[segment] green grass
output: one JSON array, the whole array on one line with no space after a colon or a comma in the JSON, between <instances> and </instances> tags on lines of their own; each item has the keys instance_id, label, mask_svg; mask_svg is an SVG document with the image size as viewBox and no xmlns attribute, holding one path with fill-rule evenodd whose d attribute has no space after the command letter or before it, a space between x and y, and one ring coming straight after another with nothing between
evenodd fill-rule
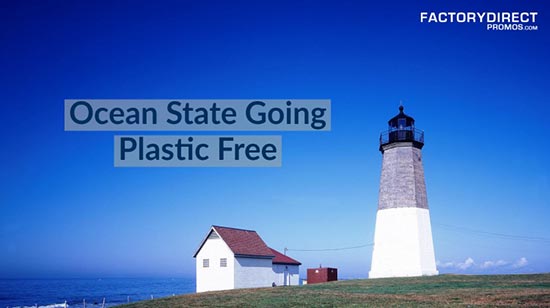
<instances>
[{"instance_id":1,"label":"green grass","mask_svg":"<svg viewBox=\"0 0 550 308\"><path fill-rule=\"evenodd\" d=\"M351 280L301 286L251 289L209 292L171 297L139 302L121 306L125 308L168 307L330 307L400 307L404 306L411 307L497 306L550 307L550 274L535 274L533 275L444 275L428 277L375 279L367 280Z\"/></svg>"}]
</instances>

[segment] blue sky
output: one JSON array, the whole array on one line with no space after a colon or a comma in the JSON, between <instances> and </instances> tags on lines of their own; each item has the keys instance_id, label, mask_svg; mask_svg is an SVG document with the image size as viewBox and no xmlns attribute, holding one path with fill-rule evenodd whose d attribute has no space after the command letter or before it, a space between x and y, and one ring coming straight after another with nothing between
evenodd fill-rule
<instances>
[{"instance_id":1,"label":"blue sky","mask_svg":"<svg viewBox=\"0 0 550 308\"><path fill-rule=\"evenodd\" d=\"M0 115L2 138L0 189L0 278L114 277L192 277L194 273L194 252L211 224L255 229L272 248L310 249L355 246L372 242L377 204L381 159L377 138L403 99L406 112L416 118L417 127L425 130L424 163L436 254L442 272L472 273L550 272L550 237L549 96L550 66L547 10L542 3L519 1L436 1L413 4L408 1L352 2L165 2L66 2L44 3L35 2L2 4L0 22L2 111ZM284 153L282 168L113 168L113 132L64 132L63 127L63 100L67 98L328 98L332 99L332 130L328 132L282 132ZM520 10L539 11L538 31L488 31L480 24L419 24L421 10ZM289 252L307 268L321 264L339 268L342 277L366 277L370 266L371 247L333 252ZM506 235L540 237L544 240L517 240Z\"/></svg>"}]
</instances>

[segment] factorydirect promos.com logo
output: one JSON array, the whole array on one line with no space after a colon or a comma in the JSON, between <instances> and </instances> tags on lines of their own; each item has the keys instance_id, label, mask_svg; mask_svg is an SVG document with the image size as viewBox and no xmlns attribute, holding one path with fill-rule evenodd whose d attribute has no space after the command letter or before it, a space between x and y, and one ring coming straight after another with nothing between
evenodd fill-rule
<instances>
[{"instance_id":1,"label":"factorydirect promos.com logo","mask_svg":"<svg viewBox=\"0 0 550 308\"><path fill-rule=\"evenodd\" d=\"M500 31L534 31L538 30L538 26L536 24L538 12L426 12L420 12L420 23L474 23L485 24L487 30Z\"/></svg>"}]
</instances>

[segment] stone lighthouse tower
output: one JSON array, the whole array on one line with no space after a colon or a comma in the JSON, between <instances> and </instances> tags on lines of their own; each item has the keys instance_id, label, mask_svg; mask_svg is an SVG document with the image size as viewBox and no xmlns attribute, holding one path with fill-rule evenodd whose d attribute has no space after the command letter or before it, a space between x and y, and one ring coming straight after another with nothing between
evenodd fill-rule
<instances>
[{"instance_id":1,"label":"stone lighthouse tower","mask_svg":"<svg viewBox=\"0 0 550 308\"><path fill-rule=\"evenodd\" d=\"M403 112L404 106L400 106L398 115L389 120L389 130L380 134L380 147L383 157L379 194L371 269L369 273L369 278L437 275L434 252L430 219L426 191L421 151L424 144L424 135L423 131L416 129L414 119Z\"/></svg>"}]
</instances>

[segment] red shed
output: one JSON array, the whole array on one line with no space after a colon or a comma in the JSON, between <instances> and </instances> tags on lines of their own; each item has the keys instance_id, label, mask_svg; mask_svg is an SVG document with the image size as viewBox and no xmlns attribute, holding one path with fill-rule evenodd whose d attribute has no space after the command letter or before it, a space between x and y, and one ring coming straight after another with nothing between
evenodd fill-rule
<instances>
[{"instance_id":1,"label":"red shed","mask_svg":"<svg viewBox=\"0 0 550 308\"><path fill-rule=\"evenodd\" d=\"M336 281L338 280L337 275L337 270L336 268L324 267L320 267L318 268L313 268L307 269L307 283L310 284L320 283L332 281Z\"/></svg>"}]
</instances>

